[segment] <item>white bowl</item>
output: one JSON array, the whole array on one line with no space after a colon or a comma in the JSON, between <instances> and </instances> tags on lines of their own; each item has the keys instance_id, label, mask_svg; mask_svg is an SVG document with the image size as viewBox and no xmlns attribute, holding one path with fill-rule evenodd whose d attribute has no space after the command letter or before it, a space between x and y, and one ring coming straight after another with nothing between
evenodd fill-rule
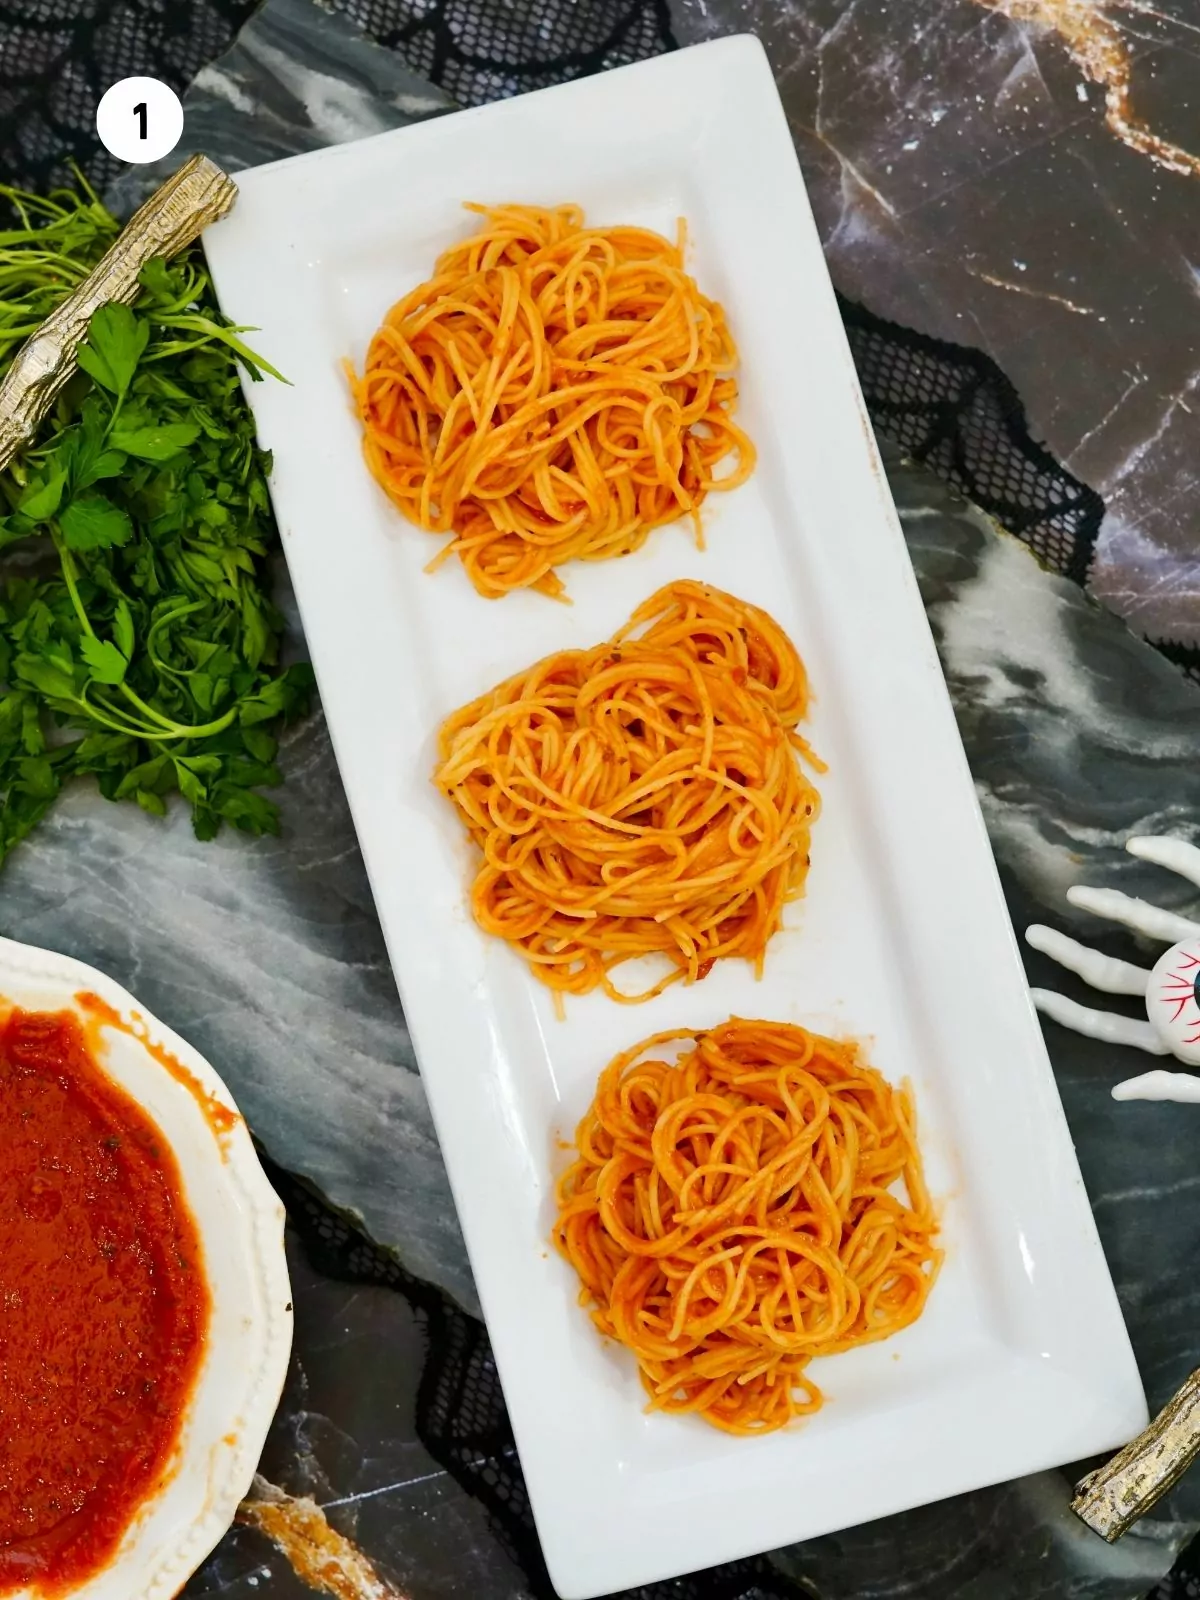
<instances>
[{"instance_id":1,"label":"white bowl","mask_svg":"<svg viewBox=\"0 0 1200 1600\"><path fill-rule=\"evenodd\" d=\"M186 1411L177 1450L166 1479L145 1503L106 1566L69 1593L72 1600L169 1600L203 1561L230 1524L251 1483L286 1376L294 1324L283 1237L285 1211L262 1171L245 1124L217 1073L196 1051L143 1009L125 990L98 972L68 957L0 938L0 1000L28 1010L72 1011L94 1027L96 1013L80 1006L77 996L92 993L121 1020L100 1026L98 1056L105 1070L147 1111L175 1152L186 1197L202 1240L212 1309L203 1363ZM24 1589L13 1600L33 1600Z\"/></svg>"}]
</instances>

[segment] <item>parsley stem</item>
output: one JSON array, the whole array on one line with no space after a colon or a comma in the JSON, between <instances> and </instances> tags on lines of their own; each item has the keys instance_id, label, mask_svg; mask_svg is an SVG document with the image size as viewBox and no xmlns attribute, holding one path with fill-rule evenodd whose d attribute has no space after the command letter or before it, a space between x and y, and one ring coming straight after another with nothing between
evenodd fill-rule
<instances>
[{"instance_id":1,"label":"parsley stem","mask_svg":"<svg viewBox=\"0 0 1200 1600\"><path fill-rule=\"evenodd\" d=\"M136 737L159 740L207 737L224 731L234 723L237 708L232 708L221 717L200 725L182 724L160 713L147 703L127 684L123 682L117 686L126 699L161 731L141 725L123 726L118 730ZM77 586L77 572L72 554L66 546L58 529L53 527L53 538L60 557L64 579L74 608L85 633L94 638L98 638L83 605ZM101 707L112 716L120 715L105 702L88 701L85 685L83 705L97 710Z\"/></svg>"},{"instance_id":2,"label":"parsley stem","mask_svg":"<svg viewBox=\"0 0 1200 1600\"><path fill-rule=\"evenodd\" d=\"M184 725L162 715L138 696L130 686L123 682L118 686L127 699L138 709L167 731L165 737L190 738L206 737L223 731L233 724L237 712L233 707L221 717L201 725Z\"/></svg>"},{"instance_id":3,"label":"parsley stem","mask_svg":"<svg viewBox=\"0 0 1200 1600\"><path fill-rule=\"evenodd\" d=\"M221 732L232 723L235 712L231 711L222 718L203 726L185 726L177 723L160 730L124 719L122 712L104 700L89 698L88 684L74 701L83 712L113 730L129 737L149 742L164 743L209 736Z\"/></svg>"},{"instance_id":4,"label":"parsley stem","mask_svg":"<svg viewBox=\"0 0 1200 1600\"><path fill-rule=\"evenodd\" d=\"M52 538L59 556L65 583L75 612L85 633L95 639L96 636L78 591L77 582L77 572L72 554L67 547L57 523L51 523Z\"/></svg>"},{"instance_id":5,"label":"parsley stem","mask_svg":"<svg viewBox=\"0 0 1200 1600\"><path fill-rule=\"evenodd\" d=\"M87 684L74 702L85 715L113 731L134 739L150 741L167 740L175 736L146 729L142 726L124 721L116 710L104 702L89 699Z\"/></svg>"},{"instance_id":6,"label":"parsley stem","mask_svg":"<svg viewBox=\"0 0 1200 1600\"><path fill-rule=\"evenodd\" d=\"M208 316L200 314L185 314L163 319L163 326L176 330L193 331L203 336L198 344L207 345L215 342L225 345L254 370L266 373L279 381L286 383L290 381L261 356L251 351L237 336L241 332L253 331L244 327L219 323ZM184 349L197 347L181 343L180 348Z\"/></svg>"},{"instance_id":7,"label":"parsley stem","mask_svg":"<svg viewBox=\"0 0 1200 1600\"><path fill-rule=\"evenodd\" d=\"M170 624L203 609L203 601L193 601L173 608L156 618L146 634L145 645L146 652L151 662L159 672L174 679L184 684L191 673L181 671L171 666L156 653L155 646L159 633Z\"/></svg>"}]
</instances>

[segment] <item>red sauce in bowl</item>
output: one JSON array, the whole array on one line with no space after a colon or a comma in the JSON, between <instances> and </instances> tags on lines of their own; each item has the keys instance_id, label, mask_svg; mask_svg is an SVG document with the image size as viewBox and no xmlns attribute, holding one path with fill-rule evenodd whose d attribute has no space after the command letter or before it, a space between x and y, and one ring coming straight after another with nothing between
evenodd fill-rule
<instances>
[{"instance_id":1,"label":"red sauce in bowl","mask_svg":"<svg viewBox=\"0 0 1200 1600\"><path fill-rule=\"evenodd\" d=\"M41 1597L66 1595L105 1566L138 1512L173 1469L181 1424L202 1359L210 1307L199 1236L185 1199L175 1157L152 1119L99 1066L74 1015L15 1011L0 1023L0 1596L28 1588Z\"/></svg>"}]
</instances>

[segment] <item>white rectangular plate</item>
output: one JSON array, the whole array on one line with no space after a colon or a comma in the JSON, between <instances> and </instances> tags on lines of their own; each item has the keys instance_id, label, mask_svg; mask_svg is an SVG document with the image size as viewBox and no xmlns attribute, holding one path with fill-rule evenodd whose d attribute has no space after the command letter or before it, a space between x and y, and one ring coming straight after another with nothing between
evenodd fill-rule
<instances>
[{"instance_id":1,"label":"white rectangular plate","mask_svg":"<svg viewBox=\"0 0 1200 1600\"><path fill-rule=\"evenodd\" d=\"M275 452L275 505L341 769L446 1159L552 1578L566 1600L643 1584L1085 1456L1125 1441L1146 1422L1145 1402L1025 982L936 655L866 417L779 99L759 43L739 37L242 174L236 211L205 239L225 312L260 329L252 342L292 380L247 386L264 444ZM658 1028L711 1025L733 1013L792 1021L868 1039L876 1066L915 1085L931 1188L944 1204L947 1264L921 1322L898 1338L817 1364L828 1404L812 1421L760 1440L731 1439L697 1421L647 1416L633 1362L595 1337L568 1268L547 1246L562 1149L610 1056ZM662 583L700 577L769 609L803 652L817 695L811 738L829 764L807 893L770 947L761 983L744 963L720 962L705 982L629 1009L596 995L568 1002L565 1022L513 952L477 932L466 907L471 854L456 817L430 784L437 728L446 713L551 650L600 642ZM437 253L474 227L462 201L583 204L591 222L645 224L670 234L679 215L688 218L700 286L724 303L742 355L740 419L759 446L759 468L746 486L705 504L708 552L696 552L685 525L660 529L634 557L564 569L571 608L526 592L495 603L477 597L456 562L424 574L437 542L403 521L367 475L340 361L359 361L388 306L431 272Z\"/></svg>"}]
</instances>

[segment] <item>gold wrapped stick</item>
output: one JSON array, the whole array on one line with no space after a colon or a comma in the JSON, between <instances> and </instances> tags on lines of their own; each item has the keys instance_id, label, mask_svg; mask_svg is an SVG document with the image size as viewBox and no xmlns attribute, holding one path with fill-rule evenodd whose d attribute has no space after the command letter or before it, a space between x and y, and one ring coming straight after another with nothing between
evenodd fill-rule
<instances>
[{"instance_id":1,"label":"gold wrapped stick","mask_svg":"<svg viewBox=\"0 0 1200 1600\"><path fill-rule=\"evenodd\" d=\"M1200 1370L1194 1372L1146 1429L1106 1464L1079 1481L1071 1508L1091 1528L1110 1543L1118 1539L1180 1479L1200 1452Z\"/></svg>"},{"instance_id":2,"label":"gold wrapped stick","mask_svg":"<svg viewBox=\"0 0 1200 1600\"><path fill-rule=\"evenodd\" d=\"M195 155L158 189L134 215L108 251L80 286L51 313L18 353L0 386L0 471L7 467L19 449L30 439L77 365L77 350L85 338L92 315L101 305L111 302L131 302L137 294L139 273L152 258L173 256L195 240L205 227L227 215L237 196L236 184L204 155Z\"/></svg>"}]
</instances>

